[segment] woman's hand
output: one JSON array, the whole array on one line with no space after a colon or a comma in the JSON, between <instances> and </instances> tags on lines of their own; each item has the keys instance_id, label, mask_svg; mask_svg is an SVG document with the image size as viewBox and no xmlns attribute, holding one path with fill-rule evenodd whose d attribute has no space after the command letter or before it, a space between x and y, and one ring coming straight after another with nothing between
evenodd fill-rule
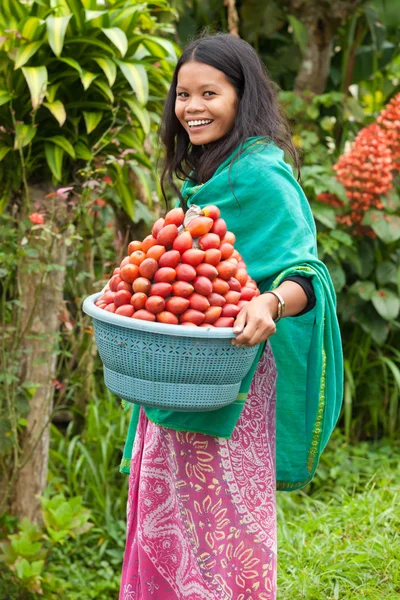
<instances>
[{"instance_id":1,"label":"woman's hand","mask_svg":"<svg viewBox=\"0 0 400 600\"><path fill-rule=\"evenodd\" d=\"M273 320L277 317L278 307L278 299L271 294L265 294L253 298L241 311L237 317L234 324L234 333L238 333L237 337L231 341L235 347L250 346L250 347L265 341L271 336L276 333L276 326Z\"/></svg>"}]
</instances>

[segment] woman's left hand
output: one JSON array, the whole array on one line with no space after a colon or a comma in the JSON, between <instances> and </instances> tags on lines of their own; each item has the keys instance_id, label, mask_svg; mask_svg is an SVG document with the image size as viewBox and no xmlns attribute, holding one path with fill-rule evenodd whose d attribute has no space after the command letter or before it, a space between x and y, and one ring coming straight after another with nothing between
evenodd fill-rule
<instances>
[{"instance_id":1,"label":"woman's left hand","mask_svg":"<svg viewBox=\"0 0 400 600\"><path fill-rule=\"evenodd\" d=\"M234 333L239 333L232 341L232 345L237 347L248 346L250 347L265 341L271 336L276 333L276 326L273 319L277 317L278 307L278 299L271 294L265 294L253 298L241 311L237 317L234 324Z\"/></svg>"}]
</instances>

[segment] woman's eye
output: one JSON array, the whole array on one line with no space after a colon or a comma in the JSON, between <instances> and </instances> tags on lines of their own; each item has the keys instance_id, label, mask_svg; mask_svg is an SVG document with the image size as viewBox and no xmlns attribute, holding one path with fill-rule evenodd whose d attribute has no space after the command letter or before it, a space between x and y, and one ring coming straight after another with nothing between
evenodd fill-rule
<instances>
[{"instance_id":1,"label":"woman's eye","mask_svg":"<svg viewBox=\"0 0 400 600\"><path fill-rule=\"evenodd\" d=\"M209 94L210 95L214 95L215 93L211 91L207 91L203 94L205 95Z\"/></svg>"},{"instance_id":2,"label":"woman's eye","mask_svg":"<svg viewBox=\"0 0 400 600\"><path fill-rule=\"evenodd\" d=\"M181 93L177 93L177 97L186 97L189 95L185 92L179 92Z\"/></svg>"}]
</instances>

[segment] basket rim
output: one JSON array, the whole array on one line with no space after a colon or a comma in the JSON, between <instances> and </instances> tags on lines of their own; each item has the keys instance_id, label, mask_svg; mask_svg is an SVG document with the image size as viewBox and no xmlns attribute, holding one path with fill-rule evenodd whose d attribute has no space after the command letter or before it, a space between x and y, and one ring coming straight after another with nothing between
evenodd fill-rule
<instances>
[{"instance_id":1,"label":"basket rim","mask_svg":"<svg viewBox=\"0 0 400 600\"><path fill-rule=\"evenodd\" d=\"M125 328L162 334L182 337L216 339L232 339L237 336L233 332L233 328L221 328L183 327L178 325L174 325L145 321L112 313L98 307L94 304L103 292L98 292L87 297L84 301L82 307L83 312L93 318L107 323Z\"/></svg>"}]
</instances>

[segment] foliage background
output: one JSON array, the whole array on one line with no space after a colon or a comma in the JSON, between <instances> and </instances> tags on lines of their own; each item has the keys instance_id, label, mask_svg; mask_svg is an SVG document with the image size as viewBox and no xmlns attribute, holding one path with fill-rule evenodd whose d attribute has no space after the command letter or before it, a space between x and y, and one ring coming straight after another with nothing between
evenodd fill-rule
<instances>
[{"instance_id":1,"label":"foliage background","mask_svg":"<svg viewBox=\"0 0 400 600\"><path fill-rule=\"evenodd\" d=\"M116 598L124 543L127 481L117 472L127 426L127 415L102 384L101 366L94 347L90 322L80 311L83 298L102 287L124 252L128 240L145 236L152 220L163 211L157 179L159 155L157 132L162 103L180 46L205 28L227 31L229 21L226 3L218 1L180 0L149 2L97 0L28 1L6 0L0 22L0 172L2 244L0 254L2 342L1 359L0 454L2 482L0 597L20 600L38 598ZM395 0L349 1L346 16L338 19L332 12L334 3L324 3L323 25L330 31L332 48L323 92L299 90L299 74L309 49L313 18L301 2L246 0L236 2L240 35L259 51L270 73L281 88L280 101L292 124L294 141L303 158L302 183L316 218L320 256L328 266L336 287L345 354L345 400L338 434L324 456L316 481L305 491L279 498L280 598L397 598L400 586L396 565L400 558L398 513L398 452L400 372L399 332L400 252L398 181L382 201L379 218L395 218L393 231L372 228L366 210L364 234L358 236L354 223L338 218L351 214L351 203L333 168L360 130L376 122L378 115L400 90L399 15ZM8 501L20 475L23 461L32 457L32 449L24 446L33 402L40 390L36 379L24 377L20 367L33 348L28 335L42 342L49 333L21 328L27 312L37 310L25 300L32 294L45 305L49 295L48 283L55 271L63 271L53 343L56 359L47 397L51 426L48 479L39 508L39 522L19 521ZM320 200L328 191L343 202L332 206ZM53 250L58 245L65 249L65 264L58 263ZM28 217L37 212L36 225Z\"/></svg>"}]
</instances>

